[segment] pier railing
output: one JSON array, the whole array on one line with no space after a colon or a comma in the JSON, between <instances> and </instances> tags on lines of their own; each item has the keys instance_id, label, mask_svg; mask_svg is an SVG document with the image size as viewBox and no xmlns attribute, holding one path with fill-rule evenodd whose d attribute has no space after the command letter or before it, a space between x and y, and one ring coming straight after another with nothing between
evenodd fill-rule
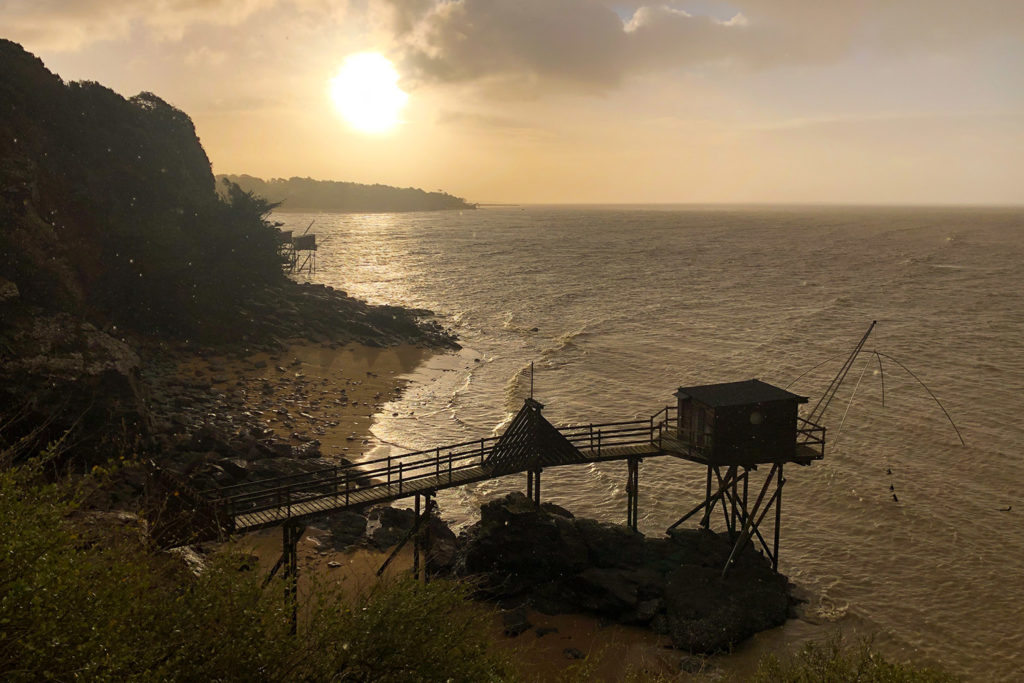
<instances>
[{"instance_id":1,"label":"pier railing","mask_svg":"<svg viewBox=\"0 0 1024 683\"><path fill-rule=\"evenodd\" d=\"M797 444L810 449L815 452L817 458L824 458L825 428L806 419L798 416L797 419Z\"/></svg>"},{"instance_id":2,"label":"pier railing","mask_svg":"<svg viewBox=\"0 0 1024 683\"><path fill-rule=\"evenodd\" d=\"M500 437L488 437L408 453L239 484L203 491L203 497L228 516L273 509L284 510L290 516L292 504L333 497L339 506L364 502L368 499L393 499L425 490L443 488L472 480L488 478L488 460ZM660 450L662 434L677 423L675 407L666 407L649 418L561 427L556 429L578 450L593 459L616 458L615 448L647 445ZM502 471L501 476L515 472Z\"/></svg>"}]
</instances>

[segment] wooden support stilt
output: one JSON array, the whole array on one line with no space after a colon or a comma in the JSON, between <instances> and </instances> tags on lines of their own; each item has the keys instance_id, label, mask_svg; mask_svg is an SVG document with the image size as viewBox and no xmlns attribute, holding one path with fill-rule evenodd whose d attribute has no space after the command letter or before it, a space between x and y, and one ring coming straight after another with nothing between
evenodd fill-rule
<instances>
[{"instance_id":1,"label":"wooden support stilt","mask_svg":"<svg viewBox=\"0 0 1024 683\"><path fill-rule=\"evenodd\" d=\"M639 469L640 459L635 459L634 468L634 485L633 508L633 530L638 531L638 510L639 488Z\"/></svg>"},{"instance_id":2,"label":"wooden support stilt","mask_svg":"<svg viewBox=\"0 0 1024 683\"><path fill-rule=\"evenodd\" d=\"M282 554L269 573L262 585L266 587L281 567L284 567L284 573L285 585L284 589L286 602L291 606L290 621L290 633L294 636L297 632L297 613L298 609L297 590L298 575L297 552L297 545L306 527L303 523L288 519L282 526Z\"/></svg>"},{"instance_id":3,"label":"wooden support stilt","mask_svg":"<svg viewBox=\"0 0 1024 683\"><path fill-rule=\"evenodd\" d=\"M539 507L541 503L540 485L541 479L541 469L538 468L534 473L534 502L537 507Z\"/></svg>"},{"instance_id":4,"label":"wooden support stilt","mask_svg":"<svg viewBox=\"0 0 1024 683\"><path fill-rule=\"evenodd\" d=\"M534 496L533 492L534 484L534 474L532 470L527 472L527 499L533 500Z\"/></svg>"},{"instance_id":5,"label":"wooden support stilt","mask_svg":"<svg viewBox=\"0 0 1024 683\"><path fill-rule=\"evenodd\" d=\"M705 500L689 511L669 527L666 531L667 534L702 510L706 511L709 505L709 501ZM732 483L727 476L723 483L716 493L710 496L710 504L712 505L727 494L726 487ZM747 472L745 471L743 475L738 475L744 477L744 484L746 485ZM700 526L707 528L702 518Z\"/></svg>"},{"instance_id":6,"label":"wooden support stilt","mask_svg":"<svg viewBox=\"0 0 1024 683\"><path fill-rule=\"evenodd\" d=\"M711 492L712 470L712 466L709 464L707 469L706 482L705 513L699 525L706 529L709 528L710 522L710 516L715 502L712 498Z\"/></svg>"},{"instance_id":7,"label":"wooden support stilt","mask_svg":"<svg viewBox=\"0 0 1024 683\"><path fill-rule=\"evenodd\" d=\"M424 553L423 580L424 584L429 583L430 573L431 543L431 529L430 520L434 503L432 497L431 493L424 494L423 531L423 543Z\"/></svg>"},{"instance_id":8,"label":"wooden support stilt","mask_svg":"<svg viewBox=\"0 0 1024 683\"><path fill-rule=\"evenodd\" d=\"M772 557L773 569L778 570L779 551L781 520L782 488L785 482L783 475L783 463L778 464L778 479L777 498L775 504L776 518L775 516L774 539L774 547Z\"/></svg>"},{"instance_id":9,"label":"wooden support stilt","mask_svg":"<svg viewBox=\"0 0 1024 683\"><path fill-rule=\"evenodd\" d=\"M413 574L414 580L419 580L420 556L420 538L418 533L414 530L413 537ZM421 518L421 496L417 493L414 498L414 514L417 525Z\"/></svg>"},{"instance_id":10,"label":"wooden support stilt","mask_svg":"<svg viewBox=\"0 0 1024 683\"><path fill-rule=\"evenodd\" d=\"M731 510L730 530L732 535L735 535L739 518L739 502L737 488L738 483L736 477L737 465L730 466L730 474L733 478L730 496Z\"/></svg>"},{"instance_id":11,"label":"wooden support stilt","mask_svg":"<svg viewBox=\"0 0 1024 683\"><path fill-rule=\"evenodd\" d=\"M628 528L635 530L634 509L635 484L634 477L634 459L631 458L627 460L627 481L626 485L627 501L627 517L626 524Z\"/></svg>"},{"instance_id":12,"label":"wooden support stilt","mask_svg":"<svg viewBox=\"0 0 1024 683\"><path fill-rule=\"evenodd\" d=\"M760 523L781 495L783 481L780 475L781 463L775 463L770 471L762 487L754 506L749 512L739 536L736 541L724 568L722 573L723 579L728 571L747 543L752 535L757 534L759 539L764 540L759 531ZM767 492L771 487L774 478L776 485L776 489L762 510L761 505ZM778 564L773 556L773 565ZM766 547L765 549L770 553L773 552Z\"/></svg>"}]
</instances>

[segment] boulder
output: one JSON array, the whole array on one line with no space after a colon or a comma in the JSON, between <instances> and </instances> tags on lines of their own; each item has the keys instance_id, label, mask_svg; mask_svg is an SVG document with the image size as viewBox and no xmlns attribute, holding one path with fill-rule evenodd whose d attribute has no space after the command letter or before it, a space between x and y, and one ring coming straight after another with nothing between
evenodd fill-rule
<instances>
[{"instance_id":1,"label":"boulder","mask_svg":"<svg viewBox=\"0 0 1024 683\"><path fill-rule=\"evenodd\" d=\"M331 514L328 527L331 537L331 543L335 549L342 550L358 543L363 537L367 528L367 518L359 513L348 510L344 510Z\"/></svg>"},{"instance_id":2,"label":"boulder","mask_svg":"<svg viewBox=\"0 0 1024 683\"><path fill-rule=\"evenodd\" d=\"M721 573L733 546L728 536L701 529L680 531L665 539L647 539L625 527L576 517L554 504L538 507L521 493L513 493L481 505L481 521L459 536L456 574L476 576L481 595L501 602L526 600L542 613L587 612L626 624L644 625L671 636L674 647L693 653L709 653L729 649L754 633L785 622L790 602L788 581L773 570L767 560L748 546L724 579Z\"/></svg>"}]
</instances>

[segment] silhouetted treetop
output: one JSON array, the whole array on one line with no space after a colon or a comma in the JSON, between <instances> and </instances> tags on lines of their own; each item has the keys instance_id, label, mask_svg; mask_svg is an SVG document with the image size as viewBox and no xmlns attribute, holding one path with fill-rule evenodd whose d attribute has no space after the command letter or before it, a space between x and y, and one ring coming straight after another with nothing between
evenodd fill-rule
<instances>
[{"instance_id":1,"label":"silhouetted treetop","mask_svg":"<svg viewBox=\"0 0 1024 683\"><path fill-rule=\"evenodd\" d=\"M350 182L316 180L311 178L292 177L288 179L278 178L266 180L248 175L217 176L238 184L242 189L255 193L281 205L282 211L380 212L429 211L434 210L475 209L476 205L442 191L428 192L418 188L400 188L378 184L369 185Z\"/></svg>"}]
</instances>

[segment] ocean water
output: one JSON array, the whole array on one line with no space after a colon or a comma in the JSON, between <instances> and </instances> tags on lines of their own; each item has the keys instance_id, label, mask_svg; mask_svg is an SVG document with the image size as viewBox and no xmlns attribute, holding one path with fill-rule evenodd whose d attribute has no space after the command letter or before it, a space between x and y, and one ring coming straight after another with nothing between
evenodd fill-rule
<instances>
[{"instance_id":1,"label":"ocean water","mask_svg":"<svg viewBox=\"0 0 1024 683\"><path fill-rule=\"evenodd\" d=\"M816 625L873 634L882 649L978 680L1020 680L1024 675L1024 218L1023 209L965 208L638 207L493 207L475 211L401 214L279 214L274 217L300 232L312 221L320 247L316 280L370 301L431 309L461 337L463 352L433 358L404 396L379 415L373 431L393 454L499 433L530 391L530 362L534 362L535 393L556 425L646 417L669 403L678 386L758 378L782 386L824 361L790 388L816 400L872 320L879 321L865 348L890 355L919 377L941 402L963 435L966 447L927 390L894 361L863 353L824 418L830 439L823 462L786 469L780 568L811 597L804 621L780 629L782 639ZM583 515L624 524L626 465L614 464L546 470L542 496ZM640 469L640 530L656 535L702 499L704 483L700 467L666 457L646 460ZM460 525L471 521L481 500L525 485L525 475L459 489L438 496L444 516Z\"/></svg>"}]
</instances>

